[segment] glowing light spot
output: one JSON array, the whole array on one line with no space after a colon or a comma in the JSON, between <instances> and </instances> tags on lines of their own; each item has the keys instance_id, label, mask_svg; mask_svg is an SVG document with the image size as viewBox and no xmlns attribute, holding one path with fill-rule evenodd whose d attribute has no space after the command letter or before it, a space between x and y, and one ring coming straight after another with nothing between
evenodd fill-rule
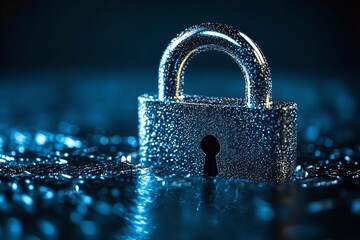
<instances>
[{"instance_id":1,"label":"glowing light spot","mask_svg":"<svg viewBox=\"0 0 360 240\"><path fill-rule=\"evenodd\" d=\"M56 228L51 222L44 220L43 220L39 222L39 226L43 233L49 237L53 237L56 233L57 229Z\"/></svg>"},{"instance_id":2,"label":"glowing light spot","mask_svg":"<svg viewBox=\"0 0 360 240\"><path fill-rule=\"evenodd\" d=\"M59 164L67 164L68 162L68 161L64 159L60 159L59 162Z\"/></svg>"},{"instance_id":3,"label":"glowing light spot","mask_svg":"<svg viewBox=\"0 0 360 240\"><path fill-rule=\"evenodd\" d=\"M32 206L33 204L33 199L28 195L24 194L21 196L21 200L25 203L24 204L28 206Z\"/></svg>"},{"instance_id":4,"label":"glowing light spot","mask_svg":"<svg viewBox=\"0 0 360 240\"><path fill-rule=\"evenodd\" d=\"M61 176L65 177L63 178L71 179L73 177L67 174L61 174Z\"/></svg>"},{"instance_id":5,"label":"glowing light spot","mask_svg":"<svg viewBox=\"0 0 360 240\"><path fill-rule=\"evenodd\" d=\"M108 138L103 136L103 137L100 138L100 143L103 145L107 145L109 143L109 139Z\"/></svg>"},{"instance_id":6,"label":"glowing light spot","mask_svg":"<svg viewBox=\"0 0 360 240\"><path fill-rule=\"evenodd\" d=\"M97 202L94 207L98 212L104 215L108 215L111 214L112 207L111 209L111 207L108 203L101 201L99 202Z\"/></svg>"},{"instance_id":7,"label":"glowing light spot","mask_svg":"<svg viewBox=\"0 0 360 240\"><path fill-rule=\"evenodd\" d=\"M12 185L11 186L14 191L15 191L19 188L18 187L17 183L12 183Z\"/></svg>"},{"instance_id":8,"label":"glowing light spot","mask_svg":"<svg viewBox=\"0 0 360 240\"><path fill-rule=\"evenodd\" d=\"M20 153L24 153L25 151L25 147L21 146L18 148L18 150Z\"/></svg>"},{"instance_id":9,"label":"glowing light spot","mask_svg":"<svg viewBox=\"0 0 360 240\"><path fill-rule=\"evenodd\" d=\"M83 221L80 226L81 229L84 234L90 236L97 235L98 233L98 225L95 223L91 221Z\"/></svg>"},{"instance_id":10,"label":"glowing light spot","mask_svg":"<svg viewBox=\"0 0 360 240\"><path fill-rule=\"evenodd\" d=\"M79 140L76 140L70 137L65 137L64 142L65 145L70 148L80 148L82 144L81 143Z\"/></svg>"},{"instance_id":11,"label":"glowing light spot","mask_svg":"<svg viewBox=\"0 0 360 240\"><path fill-rule=\"evenodd\" d=\"M138 144L136 138L132 136L128 137L127 140L128 144L132 146L132 147L136 147Z\"/></svg>"},{"instance_id":12,"label":"glowing light spot","mask_svg":"<svg viewBox=\"0 0 360 240\"><path fill-rule=\"evenodd\" d=\"M25 143L26 139L26 136L23 134L19 132L15 132L14 134L14 138L17 143L21 144Z\"/></svg>"},{"instance_id":13,"label":"glowing light spot","mask_svg":"<svg viewBox=\"0 0 360 240\"><path fill-rule=\"evenodd\" d=\"M85 205L90 205L94 202L93 201L92 197L86 195L82 195L81 197L82 203L87 204Z\"/></svg>"},{"instance_id":14,"label":"glowing light spot","mask_svg":"<svg viewBox=\"0 0 360 240\"><path fill-rule=\"evenodd\" d=\"M45 135L41 133L37 133L35 136L35 141L36 141L38 145L44 145L46 143L47 139L46 135Z\"/></svg>"},{"instance_id":15,"label":"glowing light spot","mask_svg":"<svg viewBox=\"0 0 360 240\"><path fill-rule=\"evenodd\" d=\"M313 125L311 125L311 126L307 128L306 133L306 137L309 141L313 141L317 139L316 138L318 137L319 132L319 128L317 126Z\"/></svg>"},{"instance_id":16,"label":"glowing light spot","mask_svg":"<svg viewBox=\"0 0 360 240\"><path fill-rule=\"evenodd\" d=\"M326 199L324 200L312 202L309 204L307 208L309 212L318 212L328 210L334 207L334 203L333 200L330 199Z\"/></svg>"},{"instance_id":17,"label":"glowing light spot","mask_svg":"<svg viewBox=\"0 0 360 240\"><path fill-rule=\"evenodd\" d=\"M352 212L356 214L360 214L360 199L356 199L354 200L353 201L351 207Z\"/></svg>"},{"instance_id":18,"label":"glowing light spot","mask_svg":"<svg viewBox=\"0 0 360 240\"><path fill-rule=\"evenodd\" d=\"M7 224L7 230L9 234L10 239L19 239L22 234L22 222L17 219L12 217L8 219Z\"/></svg>"}]
</instances>

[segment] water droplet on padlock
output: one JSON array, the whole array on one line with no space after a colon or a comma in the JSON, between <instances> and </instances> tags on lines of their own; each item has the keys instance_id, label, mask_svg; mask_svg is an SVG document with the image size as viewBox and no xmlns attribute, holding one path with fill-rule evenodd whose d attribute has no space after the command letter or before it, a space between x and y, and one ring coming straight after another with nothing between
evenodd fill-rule
<instances>
[{"instance_id":1,"label":"water droplet on padlock","mask_svg":"<svg viewBox=\"0 0 360 240\"><path fill-rule=\"evenodd\" d=\"M236 29L226 25L213 23L204 23L189 28L175 38L165 50L160 62L158 94L145 94L139 97L138 113L139 117L139 151L143 167L151 166L156 168L160 168L162 172L181 175L191 174L212 176L244 178L260 181L283 181L294 177L296 157L297 134L296 130L297 104L289 102L272 102L272 83L270 70L265 58L261 51L251 39ZM213 50L219 51L228 55L236 62L243 71L245 82L245 99L239 99L191 95L183 94L184 76L184 70L192 56L202 52ZM214 143L218 148L217 152L213 149L201 148L206 155L204 164L204 157L199 148L199 139L204 138L201 145L210 143L210 139L215 139ZM221 152L217 155L220 145L217 139L221 140ZM206 134L213 134L212 138Z\"/></svg>"}]
</instances>

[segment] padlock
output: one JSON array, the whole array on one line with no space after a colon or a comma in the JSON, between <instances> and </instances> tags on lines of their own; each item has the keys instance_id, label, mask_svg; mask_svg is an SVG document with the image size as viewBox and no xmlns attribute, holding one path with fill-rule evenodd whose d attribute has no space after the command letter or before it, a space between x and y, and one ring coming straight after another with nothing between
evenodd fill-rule
<instances>
[{"instance_id":1,"label":"padlock","mask_svg":"<svg viewBox=\"0 0 360 240\"><path fill-rule=\"evenodd\" d=\"M294 174L296 163L297 131L297 103L272 101L272 82L269 67L263 54L256 44L246 35L232 27L223 24L205 23L190 27L173 39L164 52L159 67L159 94L143 94L138 99L140 160L144 167L151 167L163 173L180 175L185 174L215 176L230 178L242 178L264 182L277 182L291 179ZM239 65L243 73L245 81L245 100L233 98L213 97L183 94L184 70L190 58L197 54L209 50L216 50L227 54Z\"/></svg>"}]
</instances>

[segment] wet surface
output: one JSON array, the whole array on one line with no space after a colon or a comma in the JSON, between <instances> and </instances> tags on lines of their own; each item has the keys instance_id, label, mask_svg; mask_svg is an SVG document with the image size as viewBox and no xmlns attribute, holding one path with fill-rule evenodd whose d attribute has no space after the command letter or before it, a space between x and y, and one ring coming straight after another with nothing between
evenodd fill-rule
<instances>
[{"instance_id":1,"label":"wet surface","mask_svg":"<svg viewBox=\"0 0 360 240\"><path fill-rule=\"evenodd\" d=\"M298 160L295 180L280 184L261 184L242 179L207 178L189 175L178 176L150 169L141 169L138 164L138 144L136 135L136 97L156 83L156 75L153 81L134 88L129 80L153 79L147 75L120 75L113 76L60 77L62 85L45 77L33 78L26 76L26 81L21 82L11 79L0 87L1 120L0 130L0 239L216 239L358 239L360 234L360 146L358 138L357 101L348 88L337 81L327 82L326 89L320 81L274 77L275 89L280 99L296 101L299 105L298 134ZM233 76L228 76L231 87L239 80ZM239 91L235 88L231 88L236 97ZM200 80L195 89L202 89ZM131 103L123 99L134 99Z\"/></svg>"},{"instance_id":2,"label":"wet surface","mask_svg":"<svg viewBox=\"0 0 360 240\"><path fill-rule=\"evenodd\" d=\"M69 239L89 237L91 239L138 239L142 238L161 239L196 239L200 238L217 239L225 237L231 239L316 239L357 239L359 232L357 227L360 222L360 188L359 176L360 145L336 148L330 138L322 137L318 138L316 143L311 143L300 146L299 159L295 180L280 184L264 184L239 179L207 178L199 176L175 176L140 168L137 164L137 140L133 137L109 136L91 136L80 138L60 133L51 133L42 131L33 133L23 132L14 129L1 136L3 153L0 158L1 183L0 188L1 239Z\"/></svg>"}]
</instances>

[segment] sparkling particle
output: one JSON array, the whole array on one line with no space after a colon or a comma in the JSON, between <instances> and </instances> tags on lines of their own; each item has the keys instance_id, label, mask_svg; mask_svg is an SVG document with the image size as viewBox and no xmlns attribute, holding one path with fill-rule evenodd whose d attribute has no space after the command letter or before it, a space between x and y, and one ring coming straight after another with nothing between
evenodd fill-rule
<instances>
[{"instance_id":1,"label":"sparkling particle","mask_svg":"<svg viewBox=\"0 0 360 240\"><path fill-rule=\"evenodd\" d=\"M65 137L64 142L65 145L67 145L67 147L72 148L80 148L82 144L81 143L79 140L76 140L70 137Z\"/></svg>"},{"instance_id":2,"label":"sparkling particle","mask_svg":"<svg viewBox=\"0 0 360 240\"><path fill-rule=\"evenodd\" d=\"M67 164L68 162L68 161L64 159L60 159L59 162L59 164Z\"/></svg>"},{"instance_id":3,"label":"sparkling particle","mask_svg":"<svg viewBox=\"0 0 360 240\"><path fill-rule=\"evenodd\" d=\"M33 200L29 195L23 194L22 196L21 194L21 199L24 203L24 204L28 206L32 206L33 204Z\"/></svg>"},{"instance_id":4,"label":"sparkling particle","mask_svg":"<svg viewBox=\"0 0 360 240\"><path fill-rule=\"evenodd\" d=\"M14 137L16 142L19 144L21 144L25 143L26 139L26 136L25 135L21 133L16 131L16 132L13 133L13 137Z\"/></svg>"},{"instance_id":5,"label":"sparkling particle","mask_svg":"<svg viewBox=\"0 0 360 240\"><path fill-rule=\"evenodd\" d=\"M65 177L63 178L71 179L73 177L67 174L61 174L61 176Z\"/></svg>"},{"instance_id":6,"label":"sparkling particle","mask_svg":"<svg viewBox=\"0 0 360 240\"><path fill-rule=\"evenodd\" d=\"M36 143L39 145L43 145L45 144L47 140L46 135L45 135L42 133L37 133L35 136Z\"/></svg>"},{"instance_id":7,"label":"sparkling particle","mask_svg":"<svg viewBox=\"0 0 360 240\"><path fill-rule=\"evenodd\" d=\"M14 191L15 191L19 188L18 187L17 183L14 182L14 184L13 182L11 186Z\"/></svg>"}]
</instances>

